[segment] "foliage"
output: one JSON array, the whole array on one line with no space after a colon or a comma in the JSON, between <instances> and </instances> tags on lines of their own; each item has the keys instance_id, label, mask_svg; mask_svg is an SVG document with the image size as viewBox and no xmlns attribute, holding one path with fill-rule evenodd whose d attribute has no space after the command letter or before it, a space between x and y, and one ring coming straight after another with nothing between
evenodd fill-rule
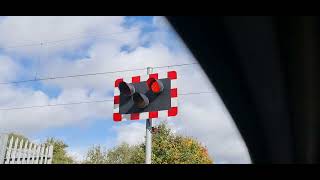
<instances>
[{"instance_id":1,"label":"foliage","mask_svg":"<svg viewBox=\"0 0 320 180\"><path fill-rule=\"evenodd\" d=\"M194 139L189 137L185 137L180 135L176 135L172 133L170 129L164 122L157 127L158 131L157 133L153 134L152 147L152 163L155 164L209 164L213 163L213 162L208 153L207 149ZM145 160L145 143L140 144L131 146L125 143L118 146L107 151L103 150L100 146L94 147L88 151L87 156L85 163L89 163L124 164L143 164Z\"/></svg>"},{"instance_id":2,"label":"foliage","mask_svg":"<svg viewBox=\"0 0 320 180\"><path fill-rule=\"evenodd\" d=\"M48 138L45 143L51 145L53 145L53 158L52 163L55 164L70 164L74 163L74 162L73 158L68 155L67 156L66 148L69 146L66 144L61 140L56 139L52 138Z\"/></svg>"},{"instance_id":3,"label":"foliage","mask_svg":"<svg viewBox=\"0 0 320 180\"><path fill-rule=\"evenodd\" d=\"M144 162L143 155L143 150L141 146L131 146L126 143L123 143L118 146L107 151L99 145L91 147L87 153L85 161L82 163L89 164L133 164L142 163Z\"/></svg>"},{"instance_id":4,"label":"foliage","mask_svg":"<svg viewBox=\"0 0 320 180\"><path fill-rule=\"evenodd\" d=\"M212 159L209 156L207 149L201 145L198 141L190 137L185 137L181 135L176 135L171 132L170 128L166 126L167 125L163 123L158 126L158 133L154 134L152 140L153 138L152 145L153 149L152 150L152 162L155 164L209 164L213 163Z\"/></svg>"},{"instance_id":5,"label":"foliage","mask_svg":"<svg viewBox=\"0 0 320 180\"><path fill-rule=\"evenodd\" d=\"M106 150L104 150L99 144L98 146L94 146L87 152L87 156L84 162L82 163L89 164L105 164L106 162L106 157L107 153Z\"/></svg>"},{"instance_id":6,"label":"foliage","mask_svg":"<svg viewBox=\"0 0 320 180\"><path fill-rule=\"evenodd\" d=\"M144 149L142 149L141 145L135 145L131 146L125 143L124 143L108 151L106 161L109 164L140 164L144 162L143 153L144 155Z\"/></svg>"}]
</instances>

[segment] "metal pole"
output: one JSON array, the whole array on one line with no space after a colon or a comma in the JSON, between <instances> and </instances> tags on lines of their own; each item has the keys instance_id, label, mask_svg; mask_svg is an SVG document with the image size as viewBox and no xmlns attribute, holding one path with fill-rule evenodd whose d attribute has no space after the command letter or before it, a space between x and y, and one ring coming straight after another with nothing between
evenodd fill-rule
<instances>
[{"instance_id":1,"label":"metal pole","mask_svg":"<svg viewBox=\"0 0 320 180\"><path fill-rule=\"evenodd\" d=\"M150 118L146 120L146 150L145 148L146 155L145 160L145 164L151 164L152 150L152 119ZM148 75L152 73L152 68L150 67L147 68L147 73Z\"/></svg>"}]
</instances>

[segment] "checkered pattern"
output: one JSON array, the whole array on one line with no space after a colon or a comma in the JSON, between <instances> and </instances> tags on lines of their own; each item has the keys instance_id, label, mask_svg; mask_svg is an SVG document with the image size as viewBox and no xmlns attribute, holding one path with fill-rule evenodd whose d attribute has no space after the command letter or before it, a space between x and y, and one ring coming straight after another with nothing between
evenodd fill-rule
<instances>
[{"instance_id":1,"label":"checkered pattern","mask_svg":"<svg viewBox=\"0 0 320 180\"><path fill-rule=\"evenodd\" d=\"M115 81L114 102L113 117L114 121L133 120L145 119L152 118L167 117L176 116L178 112L178 103L177 98L178 100L177 83L177 75L176 71L168 71L170 72L162 73L157 73L151 74L147 76L136 76L129 78L122 78L118 79ZM147 81L149 77L152 77L156 79L162 79L169 78L171 83L171 107L169 110L165 110L150 112L135 113L129 114L120 114L119 104L120 102L120 91L118 87L119 83L123 81L127 82L128 83L138 83L142 81Z\"/></svg>"}]
</instances>

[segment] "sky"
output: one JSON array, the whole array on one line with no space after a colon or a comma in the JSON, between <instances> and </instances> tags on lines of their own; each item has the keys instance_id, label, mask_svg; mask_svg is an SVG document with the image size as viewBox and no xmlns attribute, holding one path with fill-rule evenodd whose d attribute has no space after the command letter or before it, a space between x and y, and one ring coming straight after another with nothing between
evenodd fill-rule
<instances>
[{"instance_id":1,"label":"sky","mask_svg":"<svg viewBox=\"0 0 320 180\"><path fill-rule=\"evenodd\" d=\"M114 82L117 78L138 75L145 75L147 70L139 70L97 75L13 84L2 84L6 82L20 81L31 79L71 75L145 68L198 62L190 52L166 20L162 17L109 17L81 17L77 16L57 17L46 16L42 17L15 16L13 17L0 17L0 109L15 107L113 99ZM14 132L22 134L39 143L44 142L46 138L53 137L61 139L69 145L68 153L79 161L83 159L88 148L100 144L108 149L124 142L131 144L136 144L144 141L145 129L145 120L118 122L112 121L113 101L106 102L14 110L0 110L0 133ZM182 94L193 92L211 92L213 93L179 96L179 113L177 117L154 119L154 125L165 120L175 133L193 137L200 141L208 150L215 163L221 164L226 163L251 163L248 151L231 117L213 86L199 65L194 64L185 66L158 68L153 69L153 73L176 70L178 74L178 93Z\"/></svg>"}]
</instances>

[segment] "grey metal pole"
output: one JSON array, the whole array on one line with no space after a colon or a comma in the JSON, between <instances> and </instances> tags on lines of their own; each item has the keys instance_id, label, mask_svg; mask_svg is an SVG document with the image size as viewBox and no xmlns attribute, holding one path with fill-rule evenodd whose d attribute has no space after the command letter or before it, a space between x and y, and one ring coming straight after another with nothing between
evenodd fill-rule
<instances>
[{"instance_id":1,"label":"grey metal pole","mask_svg":"<svg viewBox=\"0 0 320 180\"><path fill-rule=\"evenodd\" d=\"M151 164L152 150L152 119L150 118L146 120L146 150L145 148L146 155L145 160L145 164ZM152 68L150 67L147 68L147 73L148 75L152 73Z\"/></svg>"}]
</instances>

